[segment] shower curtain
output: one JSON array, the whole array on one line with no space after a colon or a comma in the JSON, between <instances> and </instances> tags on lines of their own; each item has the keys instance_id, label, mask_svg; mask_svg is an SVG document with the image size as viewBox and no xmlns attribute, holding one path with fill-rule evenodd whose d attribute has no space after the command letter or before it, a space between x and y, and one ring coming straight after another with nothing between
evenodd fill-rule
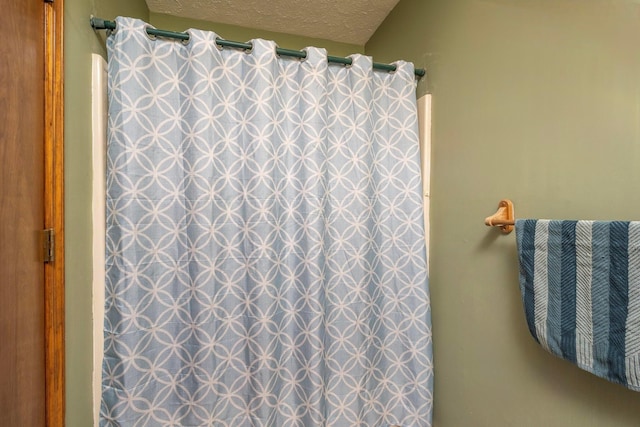
<instances>
[{"instance_id":1,"label":"shower curtain","mask_svg":"<svg viewBox=\"0 0 640 427\"><path fill-rule=\"evenodd\" d=\"M116 30L108 38L109 120L108 125L105 344L101 417L102 426L249 426L282 427L427 426L431 425L432 383L431 326L424 239L413 65L398 61L395 73L373 72L371 58L354 54L351 67L328 64L325 50L308 47L306 60L278 57L274 42L254 39L251 51L217 47L215 33L189 29L188 43L147 37L144 21L118 17Z\"/></svg>"}]
</instances>

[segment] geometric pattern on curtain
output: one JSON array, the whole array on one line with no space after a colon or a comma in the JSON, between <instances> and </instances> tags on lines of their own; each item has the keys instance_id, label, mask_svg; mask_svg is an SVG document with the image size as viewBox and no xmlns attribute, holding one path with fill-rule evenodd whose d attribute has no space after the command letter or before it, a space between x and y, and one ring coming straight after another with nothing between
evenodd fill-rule
<instances>
[{"instance_id":1,"label":"geometric pattern on curtain","mask_svg":"<svg viewBox=\"0 0 640 427\"><path fill-rule=\"evenodd\" d=\"M325 49L308 48L306 60L278 57L275 42L256 39L250 52L217 47L215 33L190 29L189 43L151 38L145 33L146 23L130 18L117 18L117 29L108 38L109 105L107 175L106 313L101 414L101 426L305 426L431 426L433 372L430 310L424 237L414 70L411 63L398 62L395 73L373 72L370 57L354 54L352 67L328 64Z\"/></svg>"}]
</instances>

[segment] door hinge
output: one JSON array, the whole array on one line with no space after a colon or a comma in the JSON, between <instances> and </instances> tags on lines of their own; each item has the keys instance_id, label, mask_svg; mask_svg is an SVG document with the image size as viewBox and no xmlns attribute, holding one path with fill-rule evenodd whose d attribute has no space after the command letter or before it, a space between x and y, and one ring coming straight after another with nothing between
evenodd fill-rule
<instances>
[{"instance_id":1,"label":"door hinge","mask_svg":"<svg viewBox=\"0 0 640 427\"><path fill-rule=\"evenodd\" d=\"M55 245L55 234L53 228L49 228L42 231L42 247L43 263L50 263L54 261Z\"/></svg>"}]
</instances>

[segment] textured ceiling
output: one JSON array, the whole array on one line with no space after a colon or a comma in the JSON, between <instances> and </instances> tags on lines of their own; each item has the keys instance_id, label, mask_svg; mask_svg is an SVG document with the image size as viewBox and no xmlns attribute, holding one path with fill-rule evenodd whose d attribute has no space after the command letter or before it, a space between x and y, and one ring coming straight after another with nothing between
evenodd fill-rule
<instances>
[{"instance_id":1,"label":"textured ceiling","mask_svg":"<svg viewBox=\"0 0 640 427\"><path fill-rule=\"evenodd\" d=\"M399 0L146 0L149 9L153 12L174 15L187 18L200 19L220 23L324 39L363 46Z\"/></svg>"}]
</instances>

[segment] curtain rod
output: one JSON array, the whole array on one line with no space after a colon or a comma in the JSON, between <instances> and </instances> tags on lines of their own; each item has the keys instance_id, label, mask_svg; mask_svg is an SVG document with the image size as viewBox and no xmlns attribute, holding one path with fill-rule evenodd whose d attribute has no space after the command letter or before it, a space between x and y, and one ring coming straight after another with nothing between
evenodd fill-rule
<instances>
[{"instance_id":1,"label":"curtain rod","mask_svg":"<svg viewBox=\"0 0 640 427\"><path fill-rule=\"evenodd\" d=\"M183 41L189 41L189 33L176 32L156 29L149 27L145 29L149 35L177 39ZM92 27L96 30L116 30L116 22L93 17L90 21ZM233 41L217 38L215 43L221 46L248 50L252 50L252 44ZM285 49L276 47L276 54L283 56L288 56L302 59L306 58L306 52L295 50ZM343 57L327 56L328 62L346 65L352 65L352 59ZM391 64L386 64L373 62L373 69L391 72L396 71L396 66ZM425 69L415 69L414 73L419 78L425 75Z\"/></svg>"}]
</instances>

